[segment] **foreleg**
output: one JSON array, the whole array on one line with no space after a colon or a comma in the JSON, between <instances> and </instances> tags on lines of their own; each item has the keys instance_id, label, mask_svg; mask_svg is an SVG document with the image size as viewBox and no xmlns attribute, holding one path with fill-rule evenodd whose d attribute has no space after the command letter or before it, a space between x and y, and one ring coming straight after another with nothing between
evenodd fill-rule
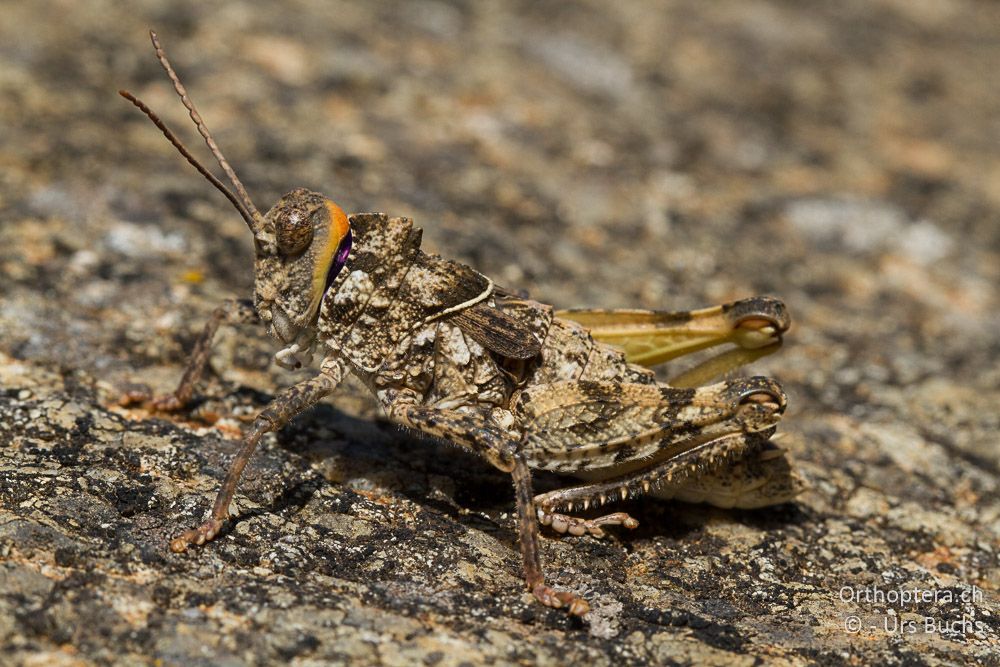
<instances>
[{"instance_id":1,"label":"foreleg","mask_svg":"<svg viewBox=\"0 0 1000 667\"><path fill-rule=\"evenodd\" d=\"M293 417L315 404L335 389L343 376L344 369L340 361L326 360L323 365L320 374L283 390L256 418L243 440L243 444L233 461L218 493L209 519L196 528L186 531L170 542L171 551L184 552L191 544L200 545L211 540L218 534L229 514L229 510L240 476L262 437L269 432L279 430Z\"/></svg>"}]
</instances>

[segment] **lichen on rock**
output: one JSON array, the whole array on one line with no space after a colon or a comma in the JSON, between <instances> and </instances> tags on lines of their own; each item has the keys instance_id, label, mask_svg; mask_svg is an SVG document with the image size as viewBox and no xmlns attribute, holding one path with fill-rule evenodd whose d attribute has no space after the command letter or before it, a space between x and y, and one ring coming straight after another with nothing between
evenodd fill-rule
<instances>
[{"instance_id":1,"label":"lichen on rock","mask_svg":"<svg viewBox=\"0 0 1000 667\"><path fill-rule=\"evenodd\" d=\"M2 22L0 225L0 664L759 664L1000 664L1000 470L996 455L1000 377L996 342L1000 253L996 70L1000 8L984 3L900 3L888 0L852 5L723 2L502 6L442 2L285 7L220 3L157 10L88 3L64 4L6 3ZM692 308L761 293L782 297L795 321L783 349L751 370L780 379L790 400L780 431L810 489L792 504L754 511L729 511L650 499L623 504L641 526L606 538L545 536L543 558L555 584L586 594L593 610L582 622L537 605L523 588L509 479L468 454L388 425L356 382L264 441L237 491L234 523L211 545L180 555L168 552L169 537L201 519L237 445L240 428L281 388L305 376L272 366L273 345L255 327L223 328L195 407L172 418L117 404L123 390L139 382L162 394L173 387L205 318L224 298L250 296L252 246L242 221L114 91L134 88L195 148L195 134L148 51L145 30L157 27L209 126L262 208L296 185L323 191L347 209L410 216L426 231L424 245L556 306ZM553 489L557 478L539 475L540 489Z\"/></svg>"}]
</instances>

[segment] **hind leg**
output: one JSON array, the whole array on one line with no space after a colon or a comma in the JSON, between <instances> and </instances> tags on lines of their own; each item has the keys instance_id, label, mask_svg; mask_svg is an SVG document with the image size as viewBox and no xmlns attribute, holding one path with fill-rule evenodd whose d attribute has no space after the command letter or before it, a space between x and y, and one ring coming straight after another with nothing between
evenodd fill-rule
<instances>
[{"instance_id":1,"label":"hind leg","mask_svg":"<svg viewBox=\"0 0 1000 667\"><path fill-rule=\"evenodd\" d=\"M574 486L538 495L534 499L539 522L552 527L556 532L578 535L589 534L599 538L604 536L604 527L618 525L631 529L638 527L638 521L625 512L618 512L591 519L586 519L563 513L599 507L614 501L647 494L663 497L683 496L683 490L690 488L691 481L716 472L743 459L757 456L758 452L766 446L766 434L754 433L739 433L728 435L691 448L676 456L633 472L598 481Z\"/></svg>"},{"instance_id":2,"label":"hind leg","mask_svg":"<svg viewBox=\"0 0 1000 667\"><path fill-rule=\"evenodd\" d=\"M712 375L717 376L749 363L778 349L782 336L791 325L787 310L781 301L768 297L755 297L721 305L692 311L602 310L567 310L557 312L557 316L583 325L596 340L616 346L624 352L628 361L645 366L655 366L674 358L727 343L733 343L739 352L724 355L713 365L712 374L685 379L683 386L696 386ZM673 387L682 385L671 380Z\"/></svg>"},{"instance_id":3,"label":"hind leg","mask_svg":"<svg viewBox=\"0 0 1000 667\"><path fill-rule=\"evenodd\" d=\"M639 522L623 512L590 519L576 518L564 513L604 505L610 500L648 493L654 489L676 489L692 478L716 471L757 453L768 440L784 409L785 397L778 384L767 378L752 378L719 383L696 389L681 389L659 385L629 384L610 381L565 381L526 388L517 400L515 415L530 426L523 450L533 467L569 474L592 482L536 496L537 519L561 533L603 535L605 526L618 525L633 529Z\"/></svg>"},{"instance_id":4,"label":"hind leg","mask_svg":"<svg viewBox=\"0 0 1000 667\"><path fill-rule=\"evenodd\" d=\"M535 496L535 502L538 521L543 525L551 527L556 532L578 536L589 534L596 537L605 537L604 526L622 526L629 529L637 528L639 524L638 520L624 512L618 512L591 519L585 519L551 511L543 504L547 500L543 495Z\"/></svg>"}]
</instances>

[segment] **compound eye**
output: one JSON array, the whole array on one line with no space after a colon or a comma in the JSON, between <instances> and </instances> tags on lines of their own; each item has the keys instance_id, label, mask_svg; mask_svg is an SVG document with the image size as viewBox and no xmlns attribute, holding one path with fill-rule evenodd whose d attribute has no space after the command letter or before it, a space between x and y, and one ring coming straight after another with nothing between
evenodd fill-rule
<instances>
[{"instance_id":1,"label":"compound eye","mask_svg":"<svg viewBox=\"0 0 1000 667\"><path fill-rule=\"evenodd\" d=\"M313 237L313 226L310 216L299 210L292 210L287 215L280 218L275 228L277 246L280 253L287 256L302 253L310 244Z\"/></svg>"}]
</instances>

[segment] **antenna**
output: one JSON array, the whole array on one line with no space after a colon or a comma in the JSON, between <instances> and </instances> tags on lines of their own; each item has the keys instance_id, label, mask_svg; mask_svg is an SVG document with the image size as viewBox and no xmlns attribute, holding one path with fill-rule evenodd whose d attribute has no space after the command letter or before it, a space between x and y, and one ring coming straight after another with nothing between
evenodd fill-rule
<instances>
[{"instance_id":1,"label":"antenna","mask_svg":"<svg viewBox=\"0 0 1000 667\"><path fill-rule=\"evenodd\" d=\"M155 32L151 30L149 34L158 60L170 79L175 90L210 150L236 190L238 197L219 180L200 164L147 105L127 91L118 91L121 95L133 103L151 120L186 159L191 164L230 200L255 234L261 227L263 218L254 205L245 189L212 137L207 127L177 76L160 44Z\"/></svg>"},{"instance_id":2,"label":"antenna","mask_svg":"<svg viewBox=\"0 0 1000 667\"><path fill-rule=\"evenodd\" d=\"M119 90L119 95L130 101L148 117L172 144L192 166L227 197L253 230L255 225L254 220L243 204L232 191L202 165L197 160L155 113L142 101L126 90Z\"/></svg>"}]
</instances>

